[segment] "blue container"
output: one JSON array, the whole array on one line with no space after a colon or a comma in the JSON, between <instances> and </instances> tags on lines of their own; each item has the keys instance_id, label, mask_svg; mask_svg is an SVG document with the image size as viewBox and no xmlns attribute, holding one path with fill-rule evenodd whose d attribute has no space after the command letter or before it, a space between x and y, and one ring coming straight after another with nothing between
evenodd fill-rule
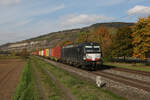
<instances>
[{"instance_id":1,"label":"blue container","mask_svg":"<svg viewBox=\"0 0 150 100\"><path fill-rule=\"evenodd\" d=\"M49 55L51 58L51 48L49 48Z\"/></svg>"}]
</instances>

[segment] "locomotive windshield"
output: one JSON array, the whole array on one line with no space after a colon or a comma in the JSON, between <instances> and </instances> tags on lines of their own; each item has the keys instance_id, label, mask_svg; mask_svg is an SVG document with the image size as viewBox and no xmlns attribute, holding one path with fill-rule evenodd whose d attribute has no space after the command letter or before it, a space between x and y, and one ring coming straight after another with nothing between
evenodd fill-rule
<instances>
[{"instance_id":1,"label":"locomotive windshield","mask_svg":"<svg viewBox=\"0 0 150 100\"><path fill-rule=\"evenodd\" d=\"M88 53L96 53L100 52L100 46L85 46L85 51Z\"/></svg>"}]
</instances>

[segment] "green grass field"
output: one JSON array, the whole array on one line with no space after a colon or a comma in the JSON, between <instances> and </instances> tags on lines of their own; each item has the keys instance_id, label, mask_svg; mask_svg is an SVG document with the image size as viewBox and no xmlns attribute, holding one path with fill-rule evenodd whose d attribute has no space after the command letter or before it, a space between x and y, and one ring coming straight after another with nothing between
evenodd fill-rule
<instances>
[{"instance_id":1,"label":"green grass field","mask_svg":"<svg viewBox=\"0 0 150 100\"><path fill-rule=\"evenodd\" d=\"M117 63L109 62L105 62L104 65L117 67L130 69L142 71L150 72L150 66L146 66L143 64L138 63L136 64L122 63Z\"/></svg>"}]
</instances>

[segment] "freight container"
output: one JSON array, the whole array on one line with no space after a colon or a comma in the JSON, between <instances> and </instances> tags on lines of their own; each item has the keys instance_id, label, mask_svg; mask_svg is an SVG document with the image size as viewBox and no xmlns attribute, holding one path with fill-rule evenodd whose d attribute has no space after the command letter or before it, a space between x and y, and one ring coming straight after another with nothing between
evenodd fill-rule
<instances>
[{"instance_id":1,"label":"freight container","mask_svg":"<svg viewBox=\"0 0 150 100\"><path fill-rule=\"evenodd\" d=\"M38 51L38 56L40 56L40 51Z\"/></svg>"},{"instance_id":2,"label":"freight container","mask_svg":"<svg viewBox=\"0 0 150 100\"><path fill-rule=\"evenodd\" d=\"M41 51L39 51L39 57L41 55Z\"/></svg>"},{"instance_id":3,"label":"freight container","mask_svg":"<svg viewBox=\"0 0 150 100\"><path fill-rule=\"evenodd\" d=\"M34 55L38 56L39 55L39 51L36 51L36 54Z\"/></svg>"},{"instance_id":4,"label":"freight container","mask_svg":"<svg viewBox=\"0 0 150 100\"><path fill-rule=\"evenodd\" d=\"M51 48L51 57L54 57L54 48Z\"/></svg>"},{"instance_id":5,"label":"freight container","mask_svg":"<svg viewBox=\"0 0 150 100\"><path fill-rule=\"evenodd\" d=\"M35 55L35 52L32 52L32 55Z\"/></svg>"},{"instance_id":6,"label":"freight container","mask_svg":"<svg viewBox=\"0 0 150 100\"><path fill-rule=\"evenodd\" d=\"M46 49L44 49L44 56L46 56Z\"/></svg>"},{"instance_id":7,"label":"freight container","mask_svg":"<svg viewBox=\"0 0 150 100\"><path fill-rule=\"evenodd\" d=\"M51 48L49 48L49 55L51 58Z\"/></svg>"},{"instance_id":8,"label":"freight container","mask_svg":"<svg viewBox=\"0 0 150 100\"><path fill-rule=\"evenodd\" d=\"M41 50L41 56L44 56L44 50Z\"/></svg>"},{"instance_id":9,"label":"freight container","mask_svg":"<svg viewBox=\"0 0 150 100\"><path fill-rule=\"evenodd\" d=\"M49 55L49 48L47 48L46 51L46 57L50 56Z\"/></svg>"},{"instance_id":10,"label":"freight container","mask_svg":"<svg viewBox=\"0 0 150 100\"><path fill-rule=\"evenodd\" d=\"M40 56L42 56L42 50L40 50Z\"/></svg>"},{"instance_id":11,"label":"freight container","mask_svg":"<svg viewBox=\"0 0 150 100\"><path fill-rule=\"evenodd\" d=\"M39 51L39 56L41 56L41 51Z\"/></svg>"},{"instance_id":12,"label":"freight container","mask_svg":"<svg viewBox=\"0 0 150 100\"><path fill-rule=\"evenodd\" d=\"M54 48L53 57L57 59L57 60L61 58L61 47L59 46L57 46Z\"/></svg>"}]
</instances>

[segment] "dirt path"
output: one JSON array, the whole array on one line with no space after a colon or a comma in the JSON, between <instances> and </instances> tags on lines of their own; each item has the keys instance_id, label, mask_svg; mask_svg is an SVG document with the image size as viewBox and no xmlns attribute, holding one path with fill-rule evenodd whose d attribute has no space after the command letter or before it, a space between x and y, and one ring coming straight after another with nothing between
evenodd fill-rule
<instances>
[{"instance_id":1,"label":"dirt path","mask_svg":"<svg viewBox=\"0 0 150 100\"><path fill-rule=\"evenodd\" d=\"M3 60L5 59L1 60L0 61L0 100L12 100L14 94L17 86L21 77L22 72L25 64L25 62L19 59L11 59Z\"/></svg>"}]
</instances>

